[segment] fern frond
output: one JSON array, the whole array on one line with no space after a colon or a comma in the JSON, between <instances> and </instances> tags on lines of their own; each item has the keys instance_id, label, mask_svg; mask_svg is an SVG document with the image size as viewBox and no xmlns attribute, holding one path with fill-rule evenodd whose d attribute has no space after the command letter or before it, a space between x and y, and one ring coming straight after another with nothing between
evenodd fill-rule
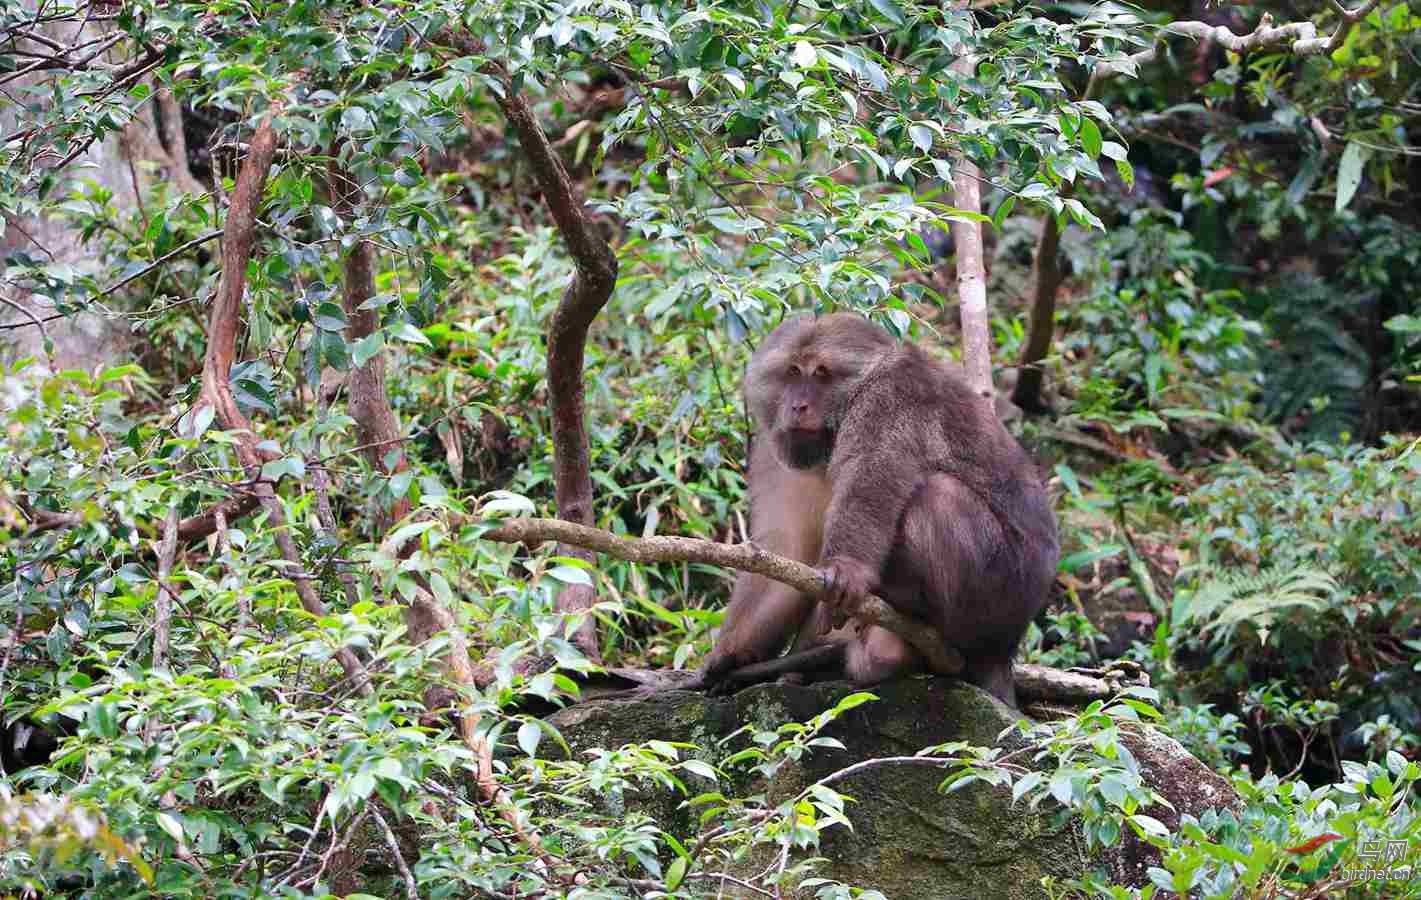
<instances>
[{"instance_id":1,"label":"fern frond","mask_svg":"<svg viewBox=\"0 0 1421 900\"><path fill-rule=\"evenodd\" d=\"M1204 581L1197 588L1188 609L1187 621L1203 624L1202 633L1212 635L1215 641L1226 641L1240 625L1248 624L1264 639L1275 623L1286 613L1300 608L1315 612L1326 610L1338 590L1338 583L1328 572L1314 567L1303 566L1289 569L1269 569L1254 573L1228 573Z\"/></svg>"}]
</instances>

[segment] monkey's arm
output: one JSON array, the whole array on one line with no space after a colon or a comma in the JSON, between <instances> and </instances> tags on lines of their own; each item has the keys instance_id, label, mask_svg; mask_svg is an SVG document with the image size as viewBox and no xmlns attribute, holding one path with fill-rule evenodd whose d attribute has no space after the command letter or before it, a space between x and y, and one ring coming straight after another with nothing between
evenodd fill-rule
<instances>
[{"instance_id":1,"label":"monkey's arm","mask_svg":"<svg viewBox=\"0 0 1421 900\"><path fill-rule=\"evenodd\" d=\"M827 587L824 599L837 610L853 604L879 587L879 574L898 537L903 514L930 471L934 449L929 430L935 420L933 409L917 409L892 390L889 384L864 391L842 424L828 472L832 488L819 564L824 571ZM842 615L835 617L835 624L842 622Z\"/></svg>"},{"instance_id":2,"label":"monkey's arm","mask_svg":"<svg viewBox=\"0 0 1421 900\"><path fill-rule=\"evenodd\" d=\"M823 510L828 503L827 484L821 475L790 470L778 462L769 441L754 442L750 467L751 509L751 539L764 549L812 565L818 558ZM776 581L751 573L741 573L737 578L716 644L704 668L704 679L712 683L728 671L765 660L779 653L813 610L815 598Z\"/></svg>"}]
</instances>

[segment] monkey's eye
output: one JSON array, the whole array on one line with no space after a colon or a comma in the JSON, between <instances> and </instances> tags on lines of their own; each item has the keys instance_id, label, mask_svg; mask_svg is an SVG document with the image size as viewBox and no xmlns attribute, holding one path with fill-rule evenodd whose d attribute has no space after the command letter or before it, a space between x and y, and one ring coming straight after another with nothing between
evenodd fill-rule
<instances>
[{"instance_id":1,"label":"monkey's eye","mask_svg":"<svg viewBox=\"0 0 1421 900\"><path fill-rule=\"evenodd\" d=\"M788 374L791 378L798 378L802 373L800 368L796 365L789 365Z\"/></svg>"},{"instance_id":2,"label":"monkey's eye","mask_svg":"<svg viewBox=\"0 0 1421 900\"><path fill-rule=\"evenodd\" d=\"M824 380L828 380L830 373L826 366L820 365L815 370L814 374L817 379Z\"/></svg>"}]
</instances>

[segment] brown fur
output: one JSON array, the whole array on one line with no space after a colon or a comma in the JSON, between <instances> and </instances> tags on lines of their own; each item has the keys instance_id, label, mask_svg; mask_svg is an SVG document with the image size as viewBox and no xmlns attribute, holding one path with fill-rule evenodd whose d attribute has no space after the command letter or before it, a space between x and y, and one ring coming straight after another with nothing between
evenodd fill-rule
<instances>
[{"instance_id":1,"label":"brown fur","mask_svg":"<svg viewBox=\"0 0 1421 900\"><path fill-rule=\"evenodd\" d=\"M737 579L721 633L704 673L711 683L730 670L776 656L792 637L797 649L824 641L847 641L845 673L857 683L870 683L921 667L919 656L897 636L878 627L842 628L843 619L867 593L877 593L894 606L929 623L967 659L964 677L1013 704L1011 661L1025 627L1045 602L1058 557L1055 521L1048 497L1025 453L986 405L979 402L955 369L854 314L791 318L770 335L752 359L745 380L746 401L758 427L750 458L751 538L767 549L822 568L829 588L822 597L807 596L759 576L744 573Z\"/></svg>"}]
</instances>

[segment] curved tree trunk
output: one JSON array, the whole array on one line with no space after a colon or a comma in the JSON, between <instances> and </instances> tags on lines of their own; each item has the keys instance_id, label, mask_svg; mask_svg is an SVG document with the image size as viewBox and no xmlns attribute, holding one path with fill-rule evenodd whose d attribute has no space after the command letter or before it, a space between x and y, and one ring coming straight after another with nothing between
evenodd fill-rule
<instances>
[{"instance_id":1,"label":"curved tree trunk","mask_svg":"<svg viewBox=\"0 0 1421 900\"><path fill-rule=\"evenodd\" d=\"M1054 318L1056 299L1063 277L1059 261L1060 231L1055 215L1047 215L1043 220L1041 233L1038 239L1033 262L1033 293L1027 328L1027 339L1023 347L1018 378L1011 399L1025 413L1038 414L1050 411L1042 398L1043 370L1041 364L1050 350L1054 333Z\"/></svg>"},{"instance_id":2,"label":"curved tree trunk","mask_svg":"<svg viewBox=\"0 0 1421 900\"><path fill-rule=\"evenodd\" d=\"M516 92L506 74L500 73L505 90L498 101L528 160L556 226L577 269L549 323L547 373L551 407L555 489L558 517L588 527L594 523L589 441L585 421L584 356L589 327L610 298L619 268L615 254L590 221L582 198L523 95ZM557 598L560 612L575 615L590 608L596 599L592 586L569 584ZM588 614L574 634L574 642L590 659L600 659L594 619ZM561 554L593 562L593 554L582 548L564 544L558 548Z\"/></svg>"}]
</instances>

